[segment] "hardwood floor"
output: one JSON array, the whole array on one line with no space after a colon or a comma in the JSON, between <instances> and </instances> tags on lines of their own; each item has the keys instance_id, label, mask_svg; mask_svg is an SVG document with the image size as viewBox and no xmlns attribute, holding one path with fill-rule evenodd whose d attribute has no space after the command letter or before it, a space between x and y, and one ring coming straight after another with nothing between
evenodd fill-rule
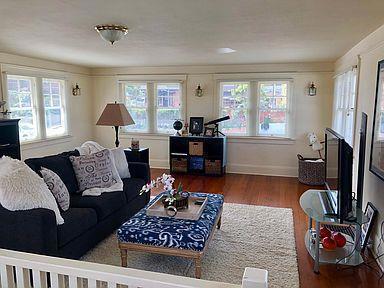
<instances>
[{"instance_id":1,"label":"hardwood floor","mask_svg":"<svg viewBox=\"0 0 384 288\"><path fill-rule=\"evenodd\" d=\"M224 194L226 202L267 206L292 208L294 217L294 226L296 241L300 281L300 287L308 288L327 287L367 287L371 288L380 287L384 287L384 279L379 280L379 274L365 265L353 268L338 270L335 265L322 265L320 268L320 274L316 275L312 270L313 266L313 260L308 254L304 245L304 237L307 227L307 217L301 209L299 203L299 199L301 194L312 187L304 185L298 182L296 178L263 176L235 174L227 174L223 177L211 177L188 175L174 175L176 179L176 185L181 181L185 190L192 191L198 191ZM157 169L152 169L152 178L156 177L169 171ZM371 264L378 269L377 265Z\"/></svg>"}]
</instances>

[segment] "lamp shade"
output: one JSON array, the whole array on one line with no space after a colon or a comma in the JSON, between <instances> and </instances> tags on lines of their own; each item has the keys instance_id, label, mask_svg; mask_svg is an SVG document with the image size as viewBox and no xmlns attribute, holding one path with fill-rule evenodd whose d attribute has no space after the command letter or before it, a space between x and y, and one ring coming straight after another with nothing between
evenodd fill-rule
<instances>
[{"instance_id":1,"label":"lamp shade","mask_svg":"<svg viewBox=\"0 0 384 288\"><path fill-rule=\"evenodd\" d=\"M123 126L135 124L125 105L124 104L114 103L110 103L112 104L107 104L102 113L102 114L96 124L96 125L105 126Z\"/></svg>"}]
</instances>

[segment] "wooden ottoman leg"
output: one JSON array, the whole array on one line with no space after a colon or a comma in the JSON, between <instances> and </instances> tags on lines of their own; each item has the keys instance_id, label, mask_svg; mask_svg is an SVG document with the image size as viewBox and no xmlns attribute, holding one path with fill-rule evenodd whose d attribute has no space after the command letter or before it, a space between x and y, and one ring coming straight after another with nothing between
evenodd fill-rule
<instances>
[{"instance_id":1,"label":"wooden ottoman leg","mask_svg":"<svg viewBox=\"0 0 384 288\"><path fill-rule=\"evenodd\" d=\"M123 267L127 267L127 249L121 248L120 247L121 259L121 266Z\"/></svg>"},{"instance_id":2,"label":"wooden ottoman leg","mask_svg":"<svg viewBox=\"0 0 384 288\"><path fill-rule=\"evenodd\" d=\"M220 229L221 227L222 217L221 214L217 224L217 229Z\"/></svg>"},{"instance_id":3,"label":"wooden ottoman leg","mask_svg":"<svg viewBox=\"0 0 384 288\"><path fill-rule=\"evenodd\" d=\"M195 261L195 278L200 279L201 277L201 268L202 270L201 263L201 257L199 256L194 259Z\"/></svg>"}]
</instances>

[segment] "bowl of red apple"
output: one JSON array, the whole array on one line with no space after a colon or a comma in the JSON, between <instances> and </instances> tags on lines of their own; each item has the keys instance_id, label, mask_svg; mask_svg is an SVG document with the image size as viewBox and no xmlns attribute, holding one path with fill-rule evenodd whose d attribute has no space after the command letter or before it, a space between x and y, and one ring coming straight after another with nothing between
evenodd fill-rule
<instances>
[{"instance_id":1,"label":"bowl of red apple","mask_svg":"<svg viewBox=\"0 0 384 288\"><path fill-rule=\"evenodd\" d=\"M329 229L326 227L322 226L320 230L320 237L322 245L324 249L329 251L333 251L337 248L341 248L345 246L347 241L345 236L341 233L339 232L334 232Z\"/></svg>"}]
</instances>

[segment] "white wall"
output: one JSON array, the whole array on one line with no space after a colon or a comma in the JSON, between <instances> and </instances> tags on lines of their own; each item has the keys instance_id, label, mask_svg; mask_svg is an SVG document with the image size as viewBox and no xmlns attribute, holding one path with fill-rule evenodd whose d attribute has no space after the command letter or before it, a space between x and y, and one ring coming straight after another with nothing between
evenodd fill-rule
<instances>
[{"instance_id":1,"label":"white wall","mask_svg":"<svg viewBox=\"0 0 384 288\"><path fill-rule=\"evenodd\" d=\"M204 116L206 121L217 118L217 106L215 74L239 74L243 73L245 77L277 78L282 77L294 79L293 99L294 129L293 140L277 141L271 141L260 139L230 137L228 141L228 172L234 172L255 174L297 176L297 153L307 156L316 156L308 146L306 135L309 131L314 131L320 135L323 135L324 128L331 125L331 119L333 87L333 63L298 63L296 64L275 64L241 65L202 66L158 67L139 67L92 69L94 93L94 110L93 121L96 122L106 103L118 100L117 80L124 75L182 74L187 75L186 92L186 115L188 120L190 116ZM130 141L132 137L140 139L141 146L150 148L151 167L168 167L168 137L155 135L123 135L121 144L126 147L130 145ZM95 139L105 146L113 146L114 134L110 127L94 127L94 133ZM306 88L311 81L315 82L318 87L318 95L314 97L306 96ZM204 96L200 98L194 96L194 91L199 83L204 90Z\"/></svg>"},{"instance_id":2,"label":"white wall","mask_svg":"<svg viewBox=\"0 0 384 288\"><path fill-rule=\"evenodd\" d=\"M384 247L381 248L381 252L376 250L380 239L380 224L384 219L384 182L369 171L370 148L371 142L374 110L377 70L378 62L384 58L384 25L364 39L338 60L335 65L335 69L336 73L344 70L353 65L358 64L358 58L360 55L361 59L359 78L359 86L357 104L357 120L355 134L355 152L358 151L359 128L361 121L361 112L368 113L368 122L367 149L365 163L364 203L364 206L369 201L373 203L379 211L379 218L374 231L374 237L375 242L374 247L377 254L384 253ZM384 261L382 258L381 262L384 267ZM358 161L355 156L355 163Z\"/></svg>"},{"instance_id":3,"label":"white wall","mask_svg":"<svg viewBox=\"0 0 384 288\"><path fill-rule=\"evenodd\" d=\"M13 55L4 53L0 53L0 65L14 65L21 68L52 71L63 72L68 76L68 84L71 86L76 83L80 85L82 95L75 97L68 94L68 100L70 136L60 139L34 143L28 144L22 144L22 158L25 159L31 157L35 157L58 153L66 150L70 150L87 140L92 139L93 127L92 122L92 94L91 79L89 75L90 71L88 68L54 62L31 58ZM0 82L4 78L0 76Z\"/></svg>"}]
</instances>

